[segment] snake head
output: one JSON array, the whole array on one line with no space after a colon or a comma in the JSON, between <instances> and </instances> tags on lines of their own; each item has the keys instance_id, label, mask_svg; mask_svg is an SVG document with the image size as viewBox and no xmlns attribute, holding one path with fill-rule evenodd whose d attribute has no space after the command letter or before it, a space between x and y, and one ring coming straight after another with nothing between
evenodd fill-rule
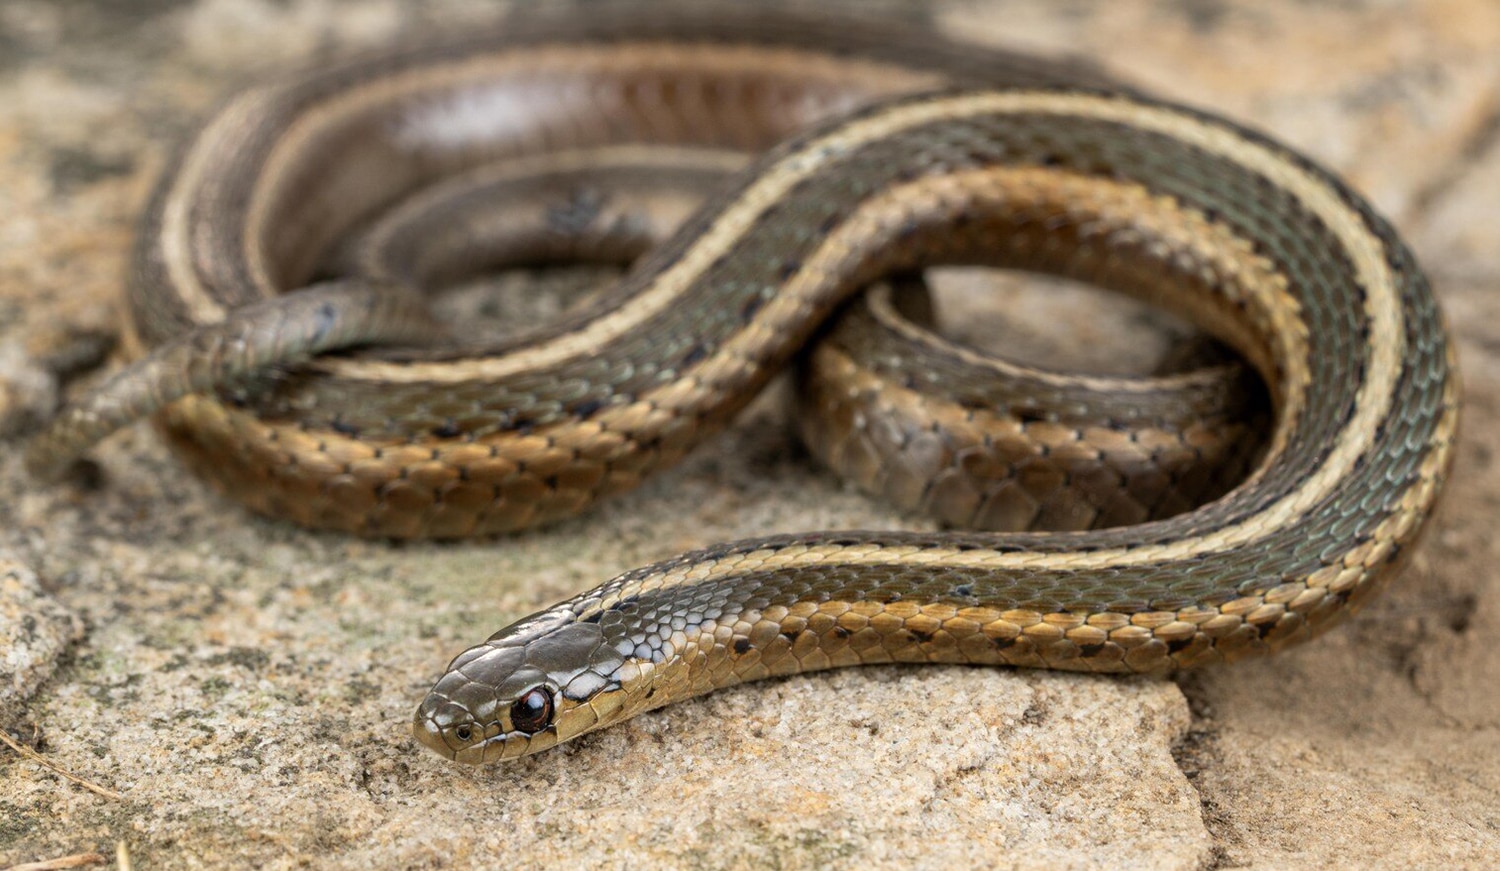
<instances>
[{"instance_id":1,"label":"snake head","mask_svg":"<svg viewBox=\"0 0 1500 871\"><path fill-rule=\"evenodd\" d=\"M626 687L626 658L606 642L597 623L577 622L571 612L546 611L513 625L456 657L416 711L412 729L418 741L443 756L462 763L479 764L531 754L629 716L627 701L634 694Z\"/></svg>"}]
</instances>

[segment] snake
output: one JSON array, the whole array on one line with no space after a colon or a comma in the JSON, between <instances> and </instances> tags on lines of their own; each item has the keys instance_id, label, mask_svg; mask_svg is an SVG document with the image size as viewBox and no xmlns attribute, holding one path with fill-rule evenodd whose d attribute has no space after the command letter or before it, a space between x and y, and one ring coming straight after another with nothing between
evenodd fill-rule
<instances>
[{"instance_id":1,"label":"snake","mask_svg":"<svg viewBox=\"0 0 1500 871\"><path fill-rule=\"evenodd\" d=\"M453 537L511 531L573 514L678 459L726 423L815 336L850 297L890 276L948 262L1010 267L1083 279L1177 313L1234 350L1265 385L1275 414L1243 480L1201 505L1120 525L1058 530L822 531L773 535L710 546L631 571L512 624L456 656L412 716L415 739L450 760L476 764L527 755L673 702L743 682L835 667L883 663L954 663L1156 675L1268 653L1316 635L1356 609L1391 578L1426 526L1451 463L1459 412L1457 369L1440 310L1415 258L1390 225L1337 176L1262 132L1119 85L1088 66L973 46L916 28L741 6L603 4L583 15L524 14L494 32L372 54L252 88L229 100L176 157L145 213L128 290L128 338L144 359L68 409L30 446L30 468L53 473L123 421L150 413L191 467L257 511L379 537ZM561 318L504 339L454 338L402 281L337 275L328 252L402 202L485 165L615 148L718 148L757 155L609 290ZM865 446L886 440L916 469L1025 467L972 449L993 441L978 424L1003 412L1041 437L1043 455L1153 455L1150 427L1193 380L1124 382L1038 373L1025 388L993 386L994 363L961 346L853 360L870 324L822 355L842 380L806 391L837 423L804 427L846 437L841 452L875 479ZM1104 411L1093 423L1076 419L1071 397L1094 389Z\"/></svg>"}]
</instances>

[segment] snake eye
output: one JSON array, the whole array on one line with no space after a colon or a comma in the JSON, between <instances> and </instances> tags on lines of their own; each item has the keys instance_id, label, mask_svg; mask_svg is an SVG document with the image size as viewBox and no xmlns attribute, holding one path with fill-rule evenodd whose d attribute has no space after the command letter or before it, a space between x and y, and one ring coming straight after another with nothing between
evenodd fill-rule
<instances>
[{"instance_id":1,"label":"snake eye","mask_svg":"<svg viewBox=\"0 0 1500 871\"><path fill-rule=\"evenodd\" d=\"M472 731L471 727L467 725L456 727L454 734L457 739L462 742L467 742L471 740L472 736Z\"/></svg>"},{"instance_id":2,"label":"snake eye","mask_svg":"<svg viewBox=\"0 0 1500 871\"><path fill-rule=\"evenodd\" d=\"M553 702L551 694L543 687L535 687L524 694L511 706L510 713L511 724L514 730L532 734L543 730L551 724L553 713Z\"/></svg>"}]
</instances>

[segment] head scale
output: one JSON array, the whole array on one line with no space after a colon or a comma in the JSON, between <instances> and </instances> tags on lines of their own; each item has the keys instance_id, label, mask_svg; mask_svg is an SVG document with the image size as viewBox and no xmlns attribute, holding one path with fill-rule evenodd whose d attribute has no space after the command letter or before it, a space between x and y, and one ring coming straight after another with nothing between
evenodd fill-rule
<instances>
[{"instance_id":1,"label":"head scale","mask_svg":"<svg viewBox=\"0 0 1500 871\"><path fill-rule=\"evenodd\" d=\"M547 611L517 623L457 656L417 710L412 724L415 738L444 757L473 764L513 758L543 750L588 731L617 721L631 714L629 678L640 670L624 667L627 659L605 640L598 623L578 622L572 612Z\"/></svg>"}]
</instances>

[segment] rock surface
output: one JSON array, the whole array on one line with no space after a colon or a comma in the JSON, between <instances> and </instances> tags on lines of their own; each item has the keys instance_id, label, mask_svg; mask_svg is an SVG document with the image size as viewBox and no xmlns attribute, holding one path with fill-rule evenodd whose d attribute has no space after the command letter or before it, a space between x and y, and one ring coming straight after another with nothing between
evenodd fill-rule
<instances>
[{"instance_id":1,"label":"rock surface","mask_svg":"<svg viewBox=\"0 0 1500 871\"><path fill-rule=\"evenodd\" d=\"M864 669L744 687L673 707L516 766L469 771L422 752L406 734L409 712L448 656L516 617L635 565L718 540L790 529L914 526L815 470L789 437L771 397L681 468L571 523L514 538L454 546L394 546L316 534L251 517L186 476L145 425L116 437L95 454L107 474L101 489L39 488L22 477L14 438L0 460L0 548L20 569L0 564L0 669L26 654L9 628L28 613L47 634L24 680L0 686L0 727L35 743L51 761L124 794L104 799L0 748L0 866L127 845L139 867L465 867L499 859L609 867L969 867L1490 867L1500 863L1500 653L1500 542L1489 527L1500 500L1500 304L1492 290L1500 277L1500 8L1489 0L1307 2L1303 0L1087 0L1064 4L886 0L882 10L934 20L962 38L1091 56L1146 88L1255 123L1331 165L1368 194L1417 248L1454 323L1468 393L1464 437L1445 510L1399 583L1336 633L1284 656L1170 683L966 669ZM227 89L279 64L497 15L500 4L234 0L51 3L19 0L0 5L0 340L45 357L35 337L64 323L84 333L113 322L133 222L173 143ZM1132 344L1139 317L1123 313L1118 331L1080 322L1086 366ZM1049 309L1035 299L1020 308L1045 325Z\"/></svg>"},{"instance_id":2,"label":"rock surface","mask_svg":"<svg viewBox=\"0 0 1500 871\"><path fill-rule=\"evenodd\" d=\"M47 594L33 571L0 553L0 722L8 723L19 718L21 707L55 671L72 643L84 637L84 626L76 615Z\"/></svg>"}]
</instances>

